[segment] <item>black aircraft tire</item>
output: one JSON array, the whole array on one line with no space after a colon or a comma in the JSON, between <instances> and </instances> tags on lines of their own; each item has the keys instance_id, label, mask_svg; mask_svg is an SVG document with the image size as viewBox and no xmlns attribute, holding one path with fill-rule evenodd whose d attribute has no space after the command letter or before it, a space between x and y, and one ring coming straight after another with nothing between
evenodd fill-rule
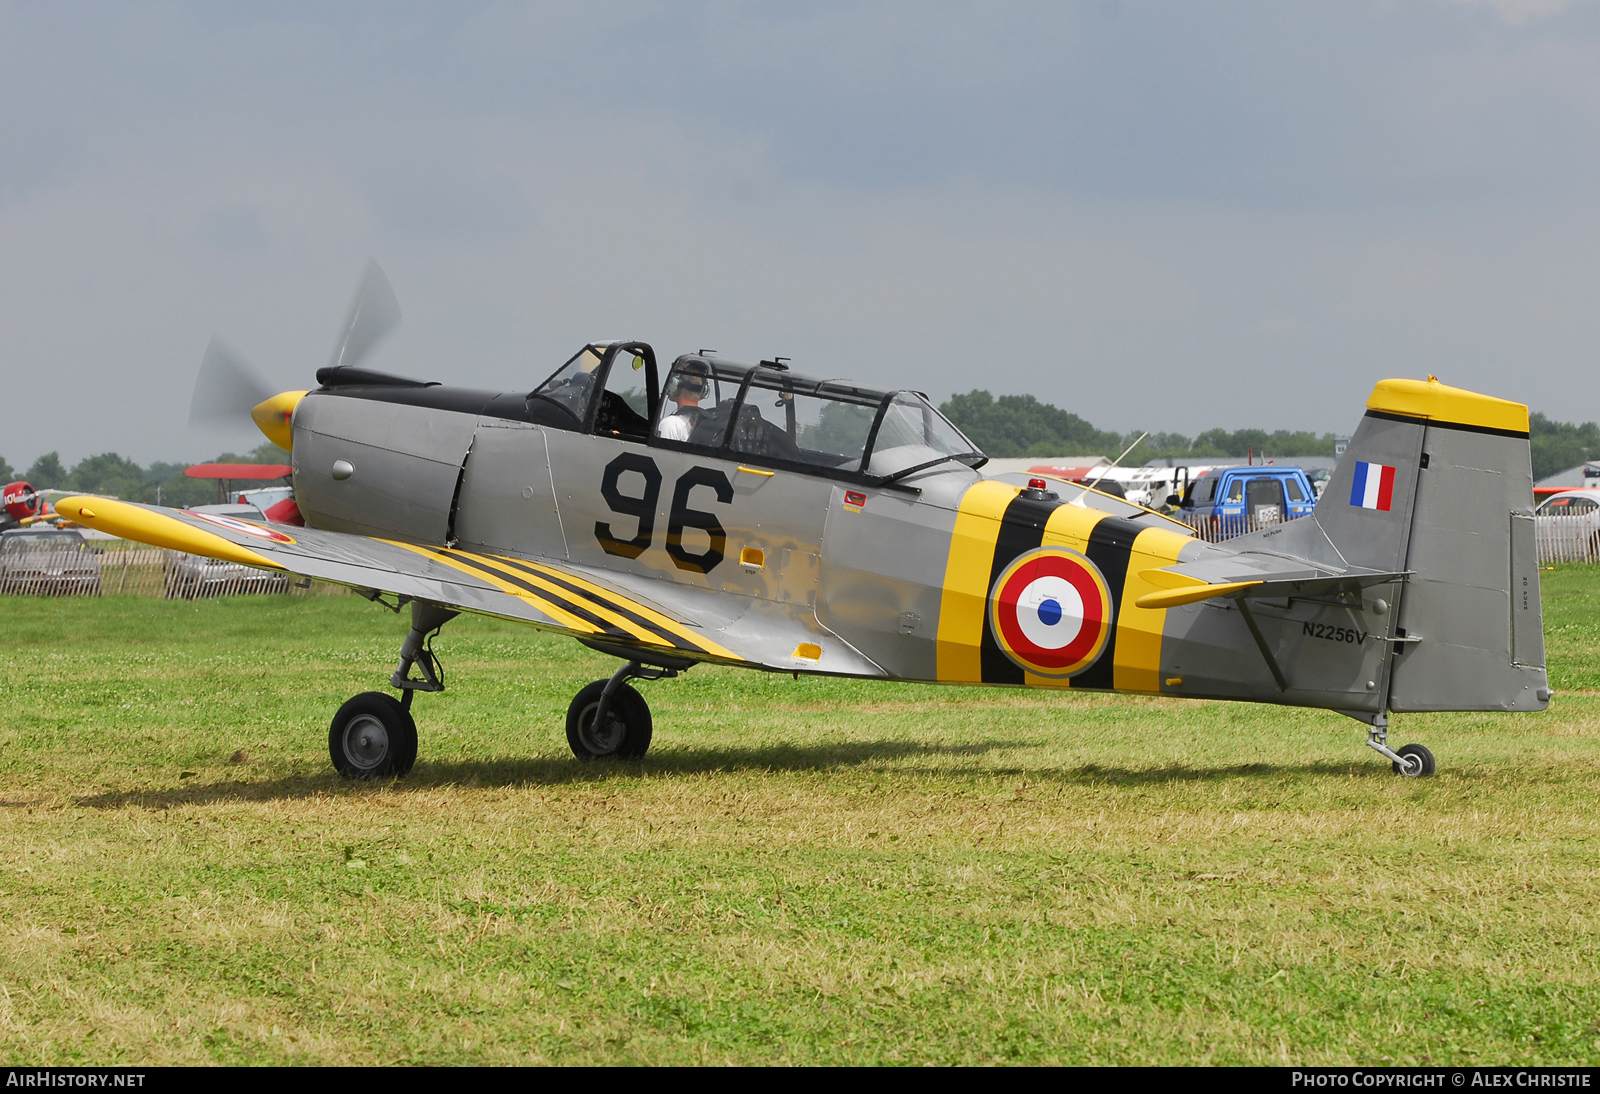
<instances>
[{"instance_id":1,"label":"black aircraft tire","mask_svg":"<svg viewBox=\"0 0 1600 1094\"><path fill-rule=\"evenodd\" d=\"M566 725L568 742L575 756L581 760L608 758L635 759L644 756L651 742L654 727L648 705L636 689L623 682L613 695L607 720L607 731L597 736L591 728L606 681L596 681L582 688L569 706Z\"/></svg>"},{"instance_id":2,"label":"black aircraft tire","mask_svg":"<svg viewBox=\"0 0 1600 1094\"><path fill-rule=\"evenodd\" d=\"M1396 750L1400 756L1420 760L1420 768L1412 771L1404 770L1399 763L1392 763L1393 773L1416 777L1425 777L1432 776L1435 772L1435 761L1431 751L1421 744L1407 744Z\"/></svg>"},{"instance_id":3,"label":"black aircraft tire","mask_svg":"<svg viewBox=\"0 0 1600 1094\"><path fill-rule=\"evenodd\" d=\"M329 738L330 757L336 770L346 778L363 780L402 776L411 770L417 757L418 739L414 721L398 700L383 692L369 692L355 696L342 705L330 725Z\"/></svg>"}]
</instances>

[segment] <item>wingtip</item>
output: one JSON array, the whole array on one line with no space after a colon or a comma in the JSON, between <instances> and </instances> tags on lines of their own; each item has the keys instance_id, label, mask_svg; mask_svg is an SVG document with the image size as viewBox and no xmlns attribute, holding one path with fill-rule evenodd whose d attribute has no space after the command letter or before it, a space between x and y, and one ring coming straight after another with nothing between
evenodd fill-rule
<instances>
[{"instance_id":1,"label":"wingtip","mask_svg":"<svg viewBox=\"0 0 1600 1094\"><path fill-rule=\"evenodd\" d=\"M56 500L55 507L58 513L87 527L121 538L169 549L267 569L282 570L282 565L246 547L236 544L220 535L190 525L164 509L101 497L74 495Z\"/></svg>"}]
</instances>

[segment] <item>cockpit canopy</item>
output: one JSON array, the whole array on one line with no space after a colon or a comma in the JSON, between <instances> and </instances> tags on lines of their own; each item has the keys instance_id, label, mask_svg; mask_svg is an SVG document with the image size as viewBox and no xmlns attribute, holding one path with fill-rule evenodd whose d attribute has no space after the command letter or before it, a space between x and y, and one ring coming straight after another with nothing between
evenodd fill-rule
<instances>
[{"instance_id":1,"label":"cockpit canopy","mask_svg":"<svg viewBox=\"0 0 1600 1094\"><path fill-rule=\"evenodd\" d=\"M703 354L679 356L659 389L653 352L641 342L588 345L528 398L558 405L578 428L662 446L715 453L721 456L868 482L885 483L951 461L975 468L986 461L984 454L920 394L909 390L881 390L838 379L819 379L792 372L780 362L742 363Z\"/></svg>"}]
</instances>

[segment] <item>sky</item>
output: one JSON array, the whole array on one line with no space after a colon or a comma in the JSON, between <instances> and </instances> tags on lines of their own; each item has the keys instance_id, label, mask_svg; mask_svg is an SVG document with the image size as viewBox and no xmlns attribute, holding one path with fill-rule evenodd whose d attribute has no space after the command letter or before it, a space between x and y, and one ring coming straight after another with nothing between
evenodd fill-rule
<instances>
[{"instance_id":1,"label":"sky","mask_svg":"<svg viewBox=\"0 0 1600 1094\"><path fill-rule=\"evenodd\" d=\"M197 459L261 441L251 426L200 434L186 425L190 394L206 342L217 333L282 389L314 386L369 256L394 283L405 322L365 363L422 379L529 390L589 339L648 340L663 360L704 347L741 360L787 355L795 370L929 392L1031 393L1108 429L1184 432L1251 427L1349 433L1375 380L1423 375L1526 403L1563 421L1600 418L1600 0L1355 0L1249 3L1135 0L1034 3L363 3L93 4L0 2L0 377L11 412L0 426L0 454L20 468L50 449L68 462L109 450L140 461Z\"/></svg>"}]
</instances>

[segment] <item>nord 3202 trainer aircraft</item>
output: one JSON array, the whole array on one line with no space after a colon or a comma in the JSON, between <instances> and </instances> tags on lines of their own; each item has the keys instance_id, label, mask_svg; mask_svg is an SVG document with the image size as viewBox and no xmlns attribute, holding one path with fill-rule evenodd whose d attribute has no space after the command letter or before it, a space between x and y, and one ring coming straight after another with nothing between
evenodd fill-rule
<instances>
[{"instance_id":1,"label":"nord 3202 trainer aircraft","mask_svg":"<svg viewBox=\"0 0 1600 1094\"><path fill-rule=\"evenodd\" d=\"M703 350L678 356L662 376L652 347L637 341L591 342L531 391L493 392L411 380L359 367L358 360L399 317L391 289L371 265L330 366L317 371L318 388L266 397L250 413L270 440L291 452L303 529L86 496L59 499L57 512L87 526L149 544L331 582L410 607L412 624L387 691L354 696L333 717L328 743L335 768L352 778L404 775L417 757L412 695L444 688L430 639L461 611L496 616L563 633L624 662L613 676L581 689L567 713L567 740L579 758L643 756L652 738L651 712L629 679L661 679L705 662L776 672L1222 699L1330 709L1366 723L1369 744L1405 776L1431 775L1435 760L1423 745L1388 746L1389 712L1544 710L1551 695L1545 676L1526 406L1427 381L1381 380L1314 514L1213 546L1168 517L1079 485L978 476L985 456L920 393L798 375L778 359L745 365ZM204 365L196 398L225 402L253 389L246 373L220 353Z\"/></svg>"}]
</instances>

